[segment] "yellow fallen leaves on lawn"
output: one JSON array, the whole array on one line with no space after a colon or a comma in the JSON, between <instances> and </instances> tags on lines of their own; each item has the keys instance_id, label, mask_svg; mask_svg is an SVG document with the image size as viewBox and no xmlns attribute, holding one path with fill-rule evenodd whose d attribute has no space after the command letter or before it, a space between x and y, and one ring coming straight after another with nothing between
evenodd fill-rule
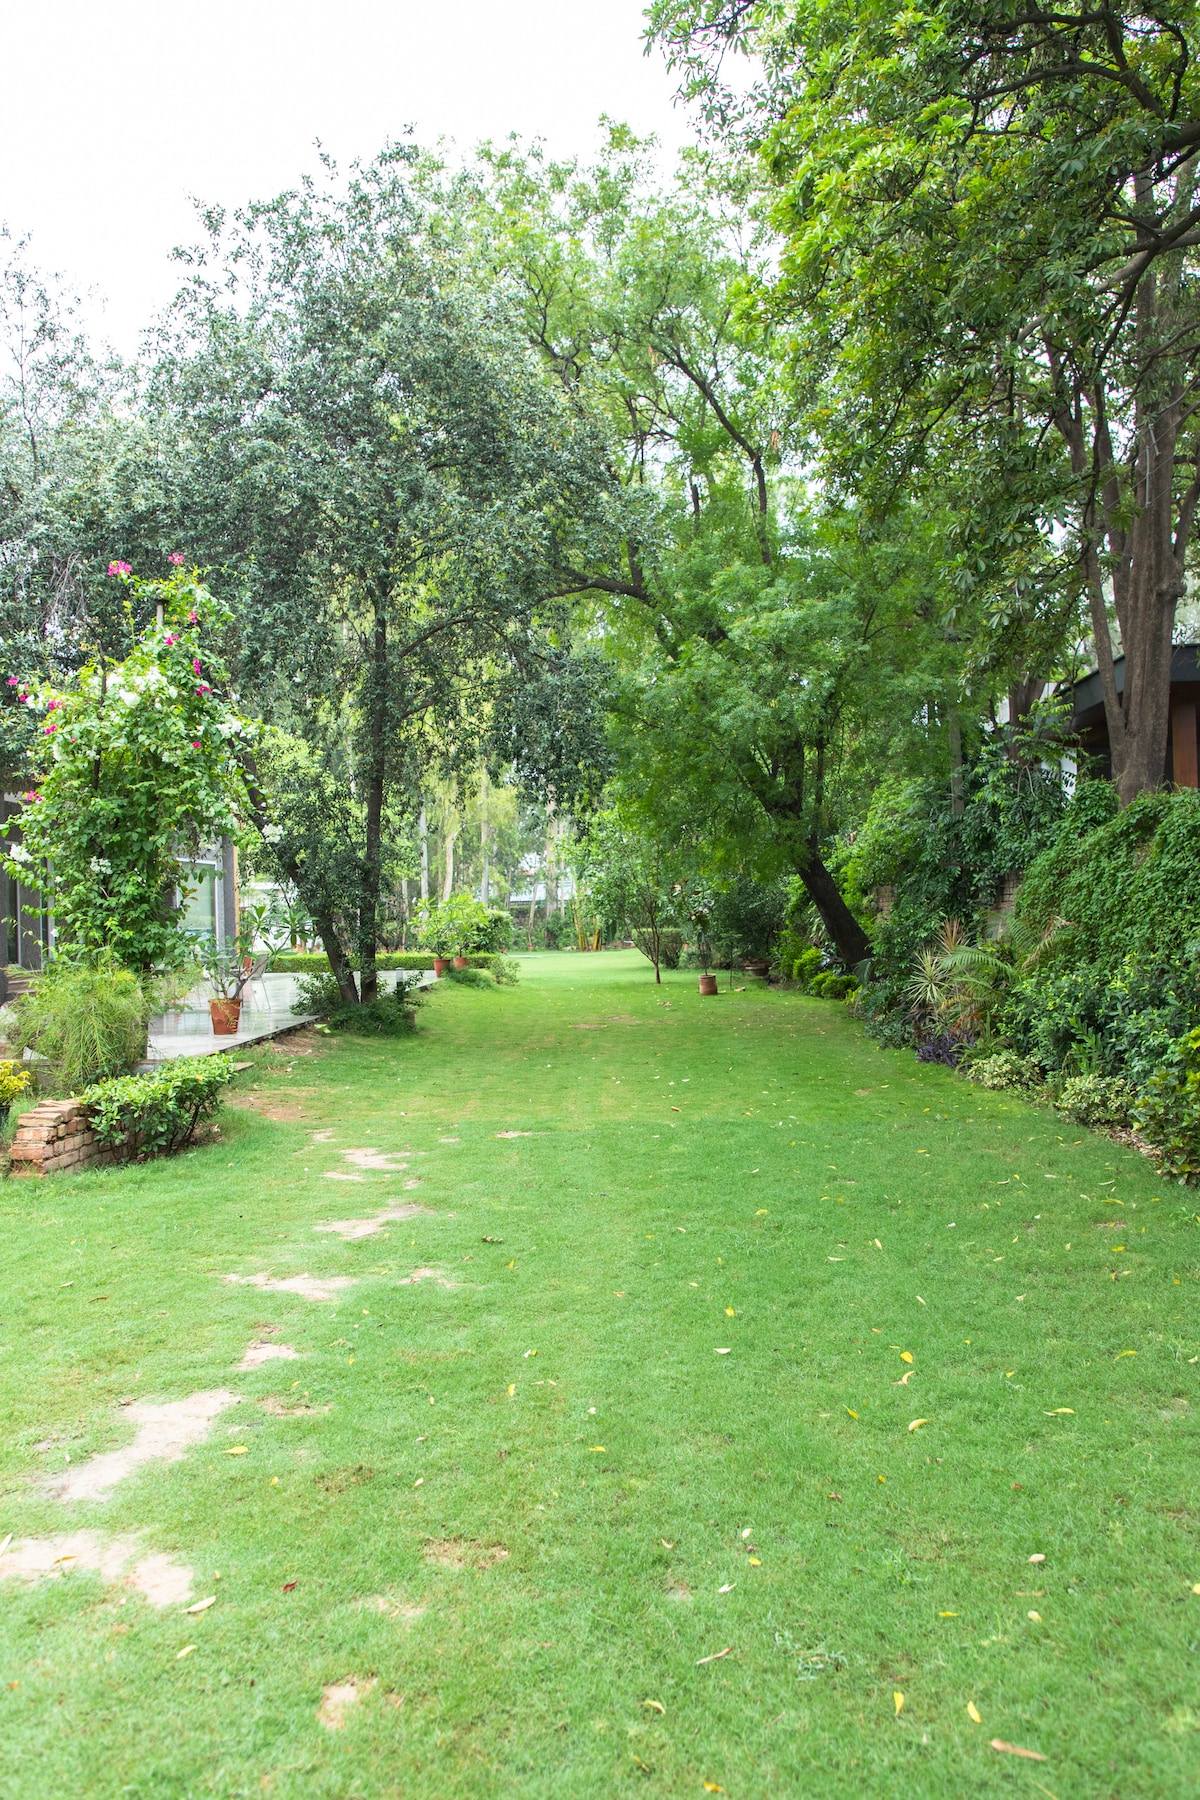
<instances>
[{"instance_id":1,"label":"yellow fallen leaves on lawn","mask_svg":"<svg viewBox=\"0 0 1200 1800\"><path fill-rule=\"evenodd\" d=\"M906 1363L911 1364L915 1361L912 1353L907 1351L901 1351L900 1356L901 1360Z\"/></svg>"},{"instance_id":2,"label":"yellow fallen leaves on lawn","mask_svg":"<svg viewBox=\"0 0 1200 1800\"><path fill-rule=\"evenodd\" d=\"M980 1713L973 1700L967 1703L966 1710L970 1718L974 1723L978 1724L982 1722Z\"/></svg>"},{"instance_id":3,"label":"yellow fallen leaves on lawn","mask_svg":"<svg viewBox=\"0 0 1200 1800\"><path fill-rule=\"evenodd\" d=\"M899 1716L905 1704L905 1695L901 1692L897 1690L893 1692L893 1697L895 1712L895 1716Z\"/></svg>"},{"instance_id":4,"label":"yellow fallen leaves on lawn","mask_svg":"<svg viewBox=\"0 0 1200 1800\"><path fill-rule=\"evenodd\" d=\"M652 1709L665 1716L666 1708L660 1701L648 1698L642 1701L642 1706Z\"/></svg>"},{"instance_id":5,"label":"yellow fallen leaves on lawn","mask_svg":"<svg viewBox=\"0 0 1200 1800\"><path fill-rule=\"evenodd\" d=\"M1045 1755L1029 1749L1017 1746L997 1738L990 1741L989 1747L998 1752L1010 1754L1020 1757L1041 1762L1045 1762L1049 1760Z\"/></svg>"},{"instance_id":6,"label":"yellow fallen leaves on lawn","mask_svg":"<svg viewBox=\"0 0 1200 1800\"><path fill-rule=\"evenodd\" d=\"M216 1595L212 1595L197 1602L185 1609L188 1614L199 1614L211 1607L216 1603Z\"/></svg>"},{"instance_id":7,"label":"yellow fallen leaves on lawn","mask_svg":"<svg viewBox=\"0 0 1200 1800\"><path fill-rule=\"evenodd\" d=\"M242 1444L226 1448L226 1454L233 1456L248 1453L248 1446Z\"/></svg>"},{"instance_id":8,"label":"yellow fallen leaves on lawn","mask_svg":"<svg viewBox=\"0 0 1200 1800\"><path fill-rule=\"evenodd\" d=\"M907 1428L910 1433L913 1432L927 1424L929 1420L925 1418L920 1418L911 1422Z\"/></svg>"}]
</instances>

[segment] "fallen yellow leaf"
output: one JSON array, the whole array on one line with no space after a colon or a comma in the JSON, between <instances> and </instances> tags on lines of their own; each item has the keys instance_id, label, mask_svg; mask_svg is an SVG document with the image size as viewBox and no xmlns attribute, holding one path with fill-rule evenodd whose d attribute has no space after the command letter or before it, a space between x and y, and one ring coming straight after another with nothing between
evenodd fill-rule
<instances>
[{"instance_id":1,"label":"fallen yellow leaf","mask_svg":"<svg viewBox=\"0 0 1200 1800\"><path fill-rule=\"evenodd\" d=\"M652 1709L665 1716L665 1706L660 1702L656 1700L647 1698L643 1700L642 1705Z\"/></svg>"},{"instance_id":2,"label":"fallen yellow leaf","mask_svg":"<svg viewBox=\"0 0 1200 1800\"><path fill-rule=\"evenodd\" d=\"M184 1646L177 1654L177 1660L181 1660L190 1654L197 1648L195 1644Z\"/></svg>"},{"instance_id":3,"label":"fallen yellow leaf","mask_svg":"<svg viewBox=\"0 0 1200 1800\"><path fill-rule=\"evenodd\" d=\"M1138 1352L1128 1349L1117 1354L1116 1361L1126 1356L1136 1356Z\"/></svg>"},{"instance_id":4,"label":"fallen yellow leaf","mask_svg":"<svg viewBox=\"0 0 1200 1800\"><path fill-rule=\"evenodd\" d=\"M186 1609L187 1614L198 1614L214 1605L217 1597L213 1595L193 1604Z\"/></svg>"},{"instance_id":5,"label":"fallen yellow leaf","mask_svg":"<svg viewBox=\"0 0 1200 1800\"><path fill-rule=\"evenodd\" d=\"M733 1317L735 1316L735 1310L731 1307L725 1308L726 1316Z\"/></svg>"},{"instance_id":6,"label":"fallen yellow leaf","mask_svg":"<svg viewBox=\"0 0 1200 1800\"><path fill-rule=\"evenodd\" d=\"M248 1446L244 1445L237 1445L226 1448L226 1454L232 1455L239 1455L248 1453Z\"/></svg>"},{"instance_id":7,"label":"fallen yellow leaf","mask_svg":"<svg viewBox=\"0 0 1200 1800\"><path fill-rule=\"evenodd\" d=\"M1059 1407L1059 1408L1047 1410L1046 1416L1070 1415L1074 1417L1074 1409L1066 1407Z\"/></svg>"},{"instance_id":8,"label":"fallen yellow leaf","mask_svg":"<svg viewBox=\"0 0 1200 1800\"><path fill-rule=\"evenodd\" d=\"M1027 1618L1031 1621L1041 1623L1041 1616L1037 1611L1031 1610L1027 1614Z\"/></svg>"},{"instance_id":9,"label":"fallen yellow leaf","mask_svg":"<svg viewBox=\"0 0 1200 1800\"><path fill-rule=\"evenodd\" d=\"M930 1421L924 1418L920 1418L911 1422L907 1430L911 1433L922 1427Z\"/></svg>"},{"instance_id":10,"label":"fallen yellow leaf","mask_svg":"<svg viewBox=\"0 0 1200 1800\"><path fill-rule=\"evenodd\" d=\"M912 1353L906 1351L900 1352L901 1360L909 1364L914 1363L914 1358Z\"/></svg>"},{"instance_id":11,"label":"fallen yellow leaf","mask_svg":"<svg viewBox=\"0 0 1200 1800\"><path fill-rule=\"evenodd\" d=\"M507 1390L509 1397L512 1397L515 1393L515 1383L510 1383Z\"/></svg>"},{"instance_id":12,"label":"fallen yellow leaf","mask_svg":"<svg viewBox=\"0 0 1200 1800\"><path fill-rule=\"evenodd\" d=\"M907 1385L914 1370L909 1369L893 1385Z\"/></svg>"},{"instance_id":13,"label":"fallen yellow leaf","mask_svg":"<svg viewBox=\"0 0 1200 1800\"><path fill-rule=\"evenodd\" d=\"M895 1709L895 1716L899 1715L905 1703L905 1695L896 1689L893 1694L894 1705Z\"/></svg>"},{"instance_id":14,"label":"fallen yellow leaf","mask_svg":"<svg viewBox=\"0 0 1200 1800\"><path fill-rule=\"evenodd\" d=\"M973 1701L969 1701L966 1708L968 1715L974 1723L981 1723L981 1714Z\"/></svg>"},{"instance_id":15,"label":"fallen yellow leaf","mask_svg":"<svg viewBox=\"0 0 1200 1800\"><path fill-rule=\"evenodd\" d=\"M606 1453L606 1450L604 1446L594 1446L590 1448L590 1453Z\"/></svg>"},{"instance_id":16,"label":"fallen yellow leaf","mask_svg":"<svg viewBox=\"0 0 1200 1800\"><path fill-rule=\"evenodd\" d=\"M714 1793L723 1793L725 1790L718 1784L706 1780L702 1783L704 1791Z\"/></svg>"},{"instance_id":17,"label":"fallen yellow leaf","mask_svg":"<svg viewBox=\"0 0 1200 1800\"><path fill-rule=\"evenodd\" d=\"M848 1407L845 1409L851 1417L858 1419L859 1415L855 1410Z\"/></svg>"},{"instance_id":18,"label":"fallen yellow leaf","mask_svg":"<svg viewBox=\"0 0 1200 1800\"><path fill-rule=\"evenodd\" d=\"M748 1559L748 1563L752 1566L761 1566L761 1559L751 1555Z\"/></svg>"},{"instance_id":19,"label":"fallen yellow leaf","mask_svg":"<svg viewBox=\"0 0 1200 1800\"><path fill-rule=\"evenodd\" d=\"M941 1611L938 1616L945 1618L951 1618L960 1616L957 1611Z\"/></svg>"}]
</instances>

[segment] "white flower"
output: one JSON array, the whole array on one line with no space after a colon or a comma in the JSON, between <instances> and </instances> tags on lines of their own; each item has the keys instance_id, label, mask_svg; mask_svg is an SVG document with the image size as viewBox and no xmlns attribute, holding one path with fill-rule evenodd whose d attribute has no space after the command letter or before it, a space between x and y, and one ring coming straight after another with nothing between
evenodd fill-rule
<instances>
[{"instance_id":1,"label":"white flower","mask_svg":"<svg viewBox=\"0 0 1200 1800\"><path fill-rule=\"evenodd\" d=\"M15 844L9 847L10 859L20 864L30 864L33 860L31 854L23 844Z\"/></svg>"},{"instance_id":2,"label":"white flower","mask_svg":"<svg viewBox=\"0 0 1200 1800\"><path fill-rule=\"evenodd\" d=\"M283 828L277 824L268 824L262 830L263 839L268 843L277 843L281 841L283 834Z\"/></svg>"},{"instance_id":3,"label":"white flower","mask_svg":"<svg viewBox=\"0 0 1200 1800\"><path fill-rule=\"evenodd\" d=\"M90 863L90 867L93 873L100 874L104 874L111 873L112 869L111 863L108 859L96 856L92 858Z\"/></svg>"}]
</instances>

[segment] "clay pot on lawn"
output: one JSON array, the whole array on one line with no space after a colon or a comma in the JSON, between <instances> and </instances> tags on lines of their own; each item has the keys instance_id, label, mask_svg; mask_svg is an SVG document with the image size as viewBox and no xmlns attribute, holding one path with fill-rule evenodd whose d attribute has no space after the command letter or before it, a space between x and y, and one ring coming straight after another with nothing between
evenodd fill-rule
<instances>
[{"instance_id":1,"label":"clay pot on lawn","mask_svg":"<svg viewBox=\"0 0 1200 1800\"><path fill-rule=\"evenodd\" d=\"M711 973L700 973L698 978L699 982L699 991L702 996L715 996L718 991L716 975Z\"/></svg>"},{"instance_id":2,"label":"clay pot on lawn","mask_svg":"<svg viewBox=\"0 0 1200 1800\"><path fill-rule=\"evenodd\" d=\"M242 1002L240 998L235 999L223 998L211 998L209 1004L210 1016L214 1035L234 1035L238 1032Z\"/></svg>"},{"instance_id":3,"label":"clay pot on lawn","mask_svg":"<svg viewBox=\"0 0 1200 1800\"><path fill-rule=\"evenodd\" d=\"M448 964L447 959L435 955L434 960L434 972L436 978L441 978L445 975Z\"/></svg>"},{"instance_id":4,"label":"clay pot on lawn","mask_svg":"<svg viewBox=\"0 0 1200 1800\"><path fill-rule=\"evenodd\" d=\"M468 968L468 958L464 955L456 955L453 959L453 965L455 969L461 970Z\"/></svg>"}]
</instances>

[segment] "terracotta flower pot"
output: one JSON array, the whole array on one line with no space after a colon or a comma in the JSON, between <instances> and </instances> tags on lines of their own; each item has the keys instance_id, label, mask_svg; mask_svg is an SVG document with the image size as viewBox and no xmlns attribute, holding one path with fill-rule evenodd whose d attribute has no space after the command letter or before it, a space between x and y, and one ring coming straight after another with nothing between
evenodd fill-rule
<instances>
[{"instance_id":1,"label":"terracotta flower pot","mask_svg":"<svg viewBox=\"0 0 1200 1800\"><path fill-rule=\"evenodd\" d=\"M455 969L461 970L468 968L468 958L463 955L456 955L453 959L453 965Z\"/></svg>"},{"instance_id":2,"label":"terracotta flower pot","mask_svg":"<svg viewBox=\"0 0 1200 1800\"><path fill-rule=\"evenodd\" d=\"M435 955L434 960L434 967L435 977L441 978L445 975L448 964L446 959Z\"/></svg>"},{"instance_id":3,"label":"terracotta flower pot","mask_svg":"<svg viewBox=\"0 0 1200 1800\"><path fill-rule=\"evenodd\" d=\"M209 1004L210 1016L214 1035L235 1035L238 1030L242 1003L241 999L211 998Z\"/></svg>"},{"instance_id":4,"label":"terracotta flower pot","mask_svg":"<svg viewBox=\"0 0 1200 1800\"><path fill-rule=\"evenodd\" d=\"M700 973L698 978L699 982L699 991L702 996L715 996L718 991L716 975L711 973Z\"/></svg>"}]
</instances>

